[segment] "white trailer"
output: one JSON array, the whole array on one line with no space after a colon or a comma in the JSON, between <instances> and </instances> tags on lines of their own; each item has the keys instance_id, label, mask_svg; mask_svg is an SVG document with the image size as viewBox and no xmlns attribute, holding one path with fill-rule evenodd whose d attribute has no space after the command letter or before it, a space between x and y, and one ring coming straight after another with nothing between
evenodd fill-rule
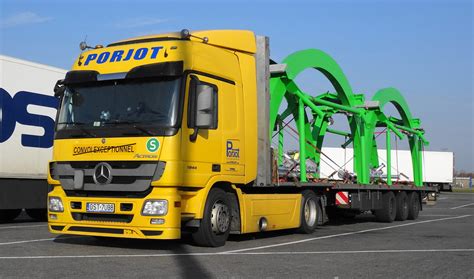
<instances>
[{"instance_id":1,"label":"white trailer","mask_svg":"<svg viewBox=\"0 0 474 279\"><path fill-rule=\"evenodd\" d=\"M453 180L454 162L454 157L453 152L423 151L423 180L426 186L431 186L438 187L439 190L451 190ZM321 156L320 177L329 179L342 180L337 171L341 170L349 172L353 172L353 149L349 148L344 149L342 148L324 147L321 151L331 159L330 161L326 156ZM404 182L413 182L413 172L410 150L392 150L391 155L392 177L393 181ZM386 167L386 150L380 148L378 151L379 163L385 165L380 170L381 177L385 179L387 170Z\"/></svg>"},{"instance_id":2,"label":"white trailer","mask_svg":"<svg viewBox=\"0 0 474 279\"><path fill-rule=\"evenodd\" d=\"M47 162L52 158L52 148L54 132L54 124L58 99L54 97L53 89L56 81L63 78L66 72L65 70L6 56L0 54L0 223L16 218L24 207L31 217L42 219L46 218L46 199L48 188L46 180L47 174Z\"/></svg>"}]
</instances>

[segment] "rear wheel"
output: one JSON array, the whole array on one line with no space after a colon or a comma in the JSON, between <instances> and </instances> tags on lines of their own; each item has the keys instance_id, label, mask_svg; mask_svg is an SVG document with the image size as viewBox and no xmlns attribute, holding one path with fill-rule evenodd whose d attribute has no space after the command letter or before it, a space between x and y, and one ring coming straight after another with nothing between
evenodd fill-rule
<instances>
[{"instance_id":1,"label":"rear wheel","mask_svg":"<svg viewBox=\"0 0 474 279\"><path fill-rule=\"evenodd\" d=\"M395 220L399 221L403 221L407 219L408 213L408 200L406 192L402 192L404 191L400 192L396 195L396 201L397 205L396 216Z\"/></svg>"},{"instance_id":2,"label":"rear wheel","mask_svg":"<svg viewBox=\"0 0 474 279\"><path fill-rule=\"evenodd\" d=\"M201 221L200 227L191 235L195 243L200 246L213 247L218 247L224 245L229 235L231 226L230 226L232 217L230 203L226 192L220 189L216 188L210 191L206 202L203 219Z\"/></svg>"},{"instance_id":3,"label":"rear wheel","mask_svg":"<svg viewBox=\"0 0 474 279\"><path fill-rule=\"evenodd\" d=\"M395 196L393 192L390 191L385 193L382 196L382 208L380 209L375 210L375 215L377 220L381 222L385 222L390 223L394 221L396 216L397 210L396 201Z\"/></svg>"},{"instance_id":4,"label":"rear wheel","mask_svg":"<svg viewBox=\"0 0 474 279\"><path fill-rule=\"evenodd\" d=\"M408 194L408 199L407 197L408 203L408 210L407 219L412 220L413 220L417 219L419 214L420 208L420 204L419 197L418 193L414 192L412 192Z\"/></svg>"},{"instance_id":5,"label":"rear wheel","mask_svg":"<svg viewBox=\"0 0 474 279\"><path fill-rule=\"evenodd\" d=\"M47 210L42 208L40 209L25 209L26 213L32 218L38 221L46 221L47 219Z\"/></svg>"},{"instance_id":6,"label":"rear wheel","mask_svg":"<svg viewBox=\"0 0 474 279\"><path fill-rule=\"evenodd\" d=\"M21 214L22 209L3 209L5 210L0 210L0 223L7 222L9 222L13 220Z\"/></svg>"},{"instance_id":7,"label":"rear wheel","mask_svg":"<svg viewBox=\"0 0 474 279\"><path fill-rule=\"evenodd\" d=\"M318 224L320 213L321 212L319 202L319 197L316 196L314 192L309 190L302 191L302 204L300 221L301 225L297 230L302 233L310 234L314 231Z\"/></svg>"}]
</instances>

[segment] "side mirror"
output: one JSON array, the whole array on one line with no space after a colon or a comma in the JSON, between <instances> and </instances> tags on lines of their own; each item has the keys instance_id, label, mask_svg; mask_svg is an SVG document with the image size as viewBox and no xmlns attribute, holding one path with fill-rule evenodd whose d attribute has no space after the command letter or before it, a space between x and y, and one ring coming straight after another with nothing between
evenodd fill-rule
<instances>
[{"instance_id":1,"label":"side mirror","mask_svg":"<svg viewBox=\"0 0 474 279\"><path fill-rule=\"evenodd\" d=\"M199 128L210 129L217 129L217 106L216 102L217 96L215 91L213 87L209 85L205 84L199 84L196 89L197 101L196 100L195 123L195 127Z\"/></svg>"},{"instance_id":2,"label":"side mirror","mask_svg":"<svg viewBox=\"0 0 474 279\"><path fill-rule=\"evenodd\" d=\"M194 133L190 135L190 139L193 143L197 137L199 129L217 129L218 116L217 109L218 105L217 98L217 86L199 81L196 76L192 76L191 79L189 95L189 109L188 128L194 128Z\"/></svg>"},{"instance_id":3,"label":"side mirror","mask_svg":"<svg viewBox=\"0 0 474 279\"><path fill-rule=\"evenodd\" d=\"M65 87L63 83L64 80L58 80L55 85L54 88L54 97L61 99L64 94L65 90Z\"/></svg>"}]
</instances>

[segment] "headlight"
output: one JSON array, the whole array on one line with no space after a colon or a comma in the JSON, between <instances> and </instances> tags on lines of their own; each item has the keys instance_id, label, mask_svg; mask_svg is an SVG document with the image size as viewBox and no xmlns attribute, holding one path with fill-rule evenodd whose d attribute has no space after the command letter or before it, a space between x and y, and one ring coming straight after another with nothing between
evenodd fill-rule
<instances>
[{"instance_id":1,"label":"headlight","mask_svg":"<svg viewBox=\"0 0 474 279\"><path fill-rule=\"evenodd\" d=\"M49 211L54 212L62 212L64 211L64 207L60 197L49 197L48 204Z\"/></svg>"},{"instance_id":2,"label":"headlight","mask_svg":"<svg viewBox=\"0 0 474 279\"><path fill-rule=\"evenodd\" d=\"M167 214L168 208L168 201L166 200L147 200L144 204L142 211L142 215L160 216L165 215Z\"/></svg>"}]
</instances>

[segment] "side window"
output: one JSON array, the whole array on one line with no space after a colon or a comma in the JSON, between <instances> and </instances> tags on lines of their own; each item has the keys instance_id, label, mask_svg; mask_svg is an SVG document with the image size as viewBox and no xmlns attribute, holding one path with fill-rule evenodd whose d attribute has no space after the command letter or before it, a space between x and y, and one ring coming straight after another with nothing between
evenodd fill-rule
<instances>
[{"instance_id":1,"label":"side window","mask_svg":"<svg viewBox=\"0 0 474 279\"><path fill-rule=\"evenodd\" d=\"M188 114L188 128L194 128L196 132L198 129L217 129L218 125L218 90L217 85L201 81L195 76L191 76L189 93Z\"/></svg>"}]
</instances>

